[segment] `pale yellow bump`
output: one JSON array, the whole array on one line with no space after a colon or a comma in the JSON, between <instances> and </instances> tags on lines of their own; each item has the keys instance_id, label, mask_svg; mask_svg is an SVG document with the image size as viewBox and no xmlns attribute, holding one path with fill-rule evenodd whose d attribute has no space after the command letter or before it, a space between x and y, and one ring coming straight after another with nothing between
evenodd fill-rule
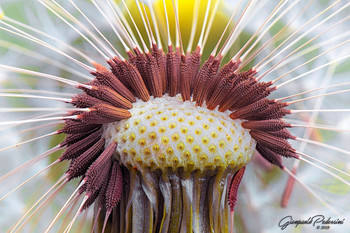
<instances>
[{"instance_id":1,"label":"pale yellow bump","mask_svg":"<svg viewBox=\"0 0 350 233\"><path fill-rule=\"evenodd\" d=\"M188 135L186 138L186 141L189 143L193 143L194 140L192 136Z\"/></svg>"},{"instance_id":2,"label":"pale yellow bump","mask_svg":"<svg viewBox=\"0 0 350 233\"><path fill-rule=\"evenodd\" d=\"M182 142L177 144L177 149L181 151L185 148L185 146Z\"/></svg>"},{"instance_id":3,"label":"pale yellow bump","mask_svg":"<svg viewBox=\"0 0 350 233\"><path fill-rule=\"evenodd\" d=\"M211 145L209 148L209 150L212 154L213 153L216 151L216 146L215 145Z\"/></svg>"},{"instance_id":4,"label":"pale yellow bump","mask_svg":"<svg viewBox=\"0 0 350 233\"><path fill-rule=\"evenodd\" d=\"M220 148L224 148L226 144L225 141L221 140L220 139L219 144Z\"/></svg>"},{"instance_id":5,"label":"pale yellow bump","mask_svg":"<svg viewBox=\"0 0 350 233\"><path fill-rule=\"evenodd\" d=\"M171 115L173 116L177 116L178 114L178 112L172 112Z\"/></svg>"},{"instance_id":6,"label":"pale yellow bump","mask_svg":"<svg viewBox=\"0 0 350 233\"><path fill-rule=\"evenodd\" d=\"M150 160L149 164L150 162L150 167L154 167L156 163L155 162L152 158L152 160Z\"/></svg>"},{"instance_id":7,"label":"pale yellow bump","mask_svg":"<svg viewBox=\"0 0 350 233\"><path fill-rule=\"evenodd\" d=\"M116 131L119 132L120 130L120 126L118 126Z\"/></svg>"},{"instance_id":8,"label":"pale yellow bump","mask_svg":"<svg viewBox=\"0 0 350 233\"><path fill-rule=\"evenodd\" d=\"M130 126L129 122L128 124L127 122L124 126L124 129L127 130Z\"/></svg>"},{"instance_id":9,"label":"pale yellow bump","mask_svg":"<svg viewBox=\"0 0 350 233\"><path fill-rule=\"evenodd\" d=\"M221 120L221 124L224 126L227 126L227 123L225 121Z\"/></svg>"},{"instance_id":10,"label":"pale yellow bump","mask_svg":"<svg viewBox=\"0 0 350 233\"><path fill-rule=\"evenodd\" d=\"M153 110L158 109L159 108L155 106L155 107L150 108Z\"/></svg>"},{"instance_id":11,"label":"pale yellow bump","mask_svg":"<svg viewBox=\"0 0 350 233\"><path fill-rule=\"evenodd\" d=\"M162 161L163 162L164 162L166 157L165 156L164 154L160 154L158 157L158 160Z\"/></svg>"},{"instance_id":12,"label":"pale yellow bump","mask_svg":"<svg viewBox=\"0 0 350 233\"><path fill-rule=\"evenodd\" d=\"M148 119L152 118L153 114L148 114L148 116L147 114L145 118Z\"/></svg>"},{"instance_id":13,"label":"pale yellow bump","mask_svg":"<svg viewBox=\"0 0 350 233\"><path fill-rule=\"evenodd\" d=\"M187 159L191 157L191 153L189 151L185 151L182 153L183 157L187 158Z\"/></svg>"},{"instance_id":14,"label":"pale yellow bump","mask_svg":"<svg viewBox=\"0 0 350 233\"><path fill-rule=\"evenodd\" d=\"M131 148L129 151L130 155L135 156L136 154L136 152L134 148Z\"/></svg>"},{"instance_id":15,"label":"pale yellow bump","mask_svg":"<svg viewBox=\"0 0 350 233\"><path fill-rule=\"evenodd\" d=\"M163 112L164 111L160 110L156 112L158 115L162 114Z\"/></svg>"},{"instance_id":16,"label":"pale yellow bump","mask_svg":"<svg viewBox=\"0 0 350 233\"><path fill-rule=\"evenodd\" d=\"M141 134L145 132L146 131L146 127L145 126L141 126L139 129L139 133L141 133Z\"/></svg>"},{"instance_id":17,"label":"pale yellow bump","mask_svg":"<svg viewBox=\"0 0 350 233\"><path fill-rule=\"evenodd\" d=\"M156 121L158 120L153 120L152 122L151 120L150 126L154 127L155 126L156 126L158 122Z\"/></svg>"},{"instance_id":18,"label":"pale yellow bump","mask_svg":"<svg viewBox=\"0 0 350 233\"><path fill-rule=\"evenodd\" d=\"M214 159L214 161L216 164L221 163L221 157L220 156L216 156Z\"/></svg>"},{"instance_id":19,"label":"pale yellow bump","mask_svg":"<svg viewBox=\"0 0 350 233\"><path fill-rule=\"evenodd\" d=\"M172 110L175 109L171 107L169 108L168 109L168 110Z\"/></svg>"},{"instance_id":20,"label":"pale yellow bump","mask_svg":"<svg viewBox=\"0 0 350 233\"><path fill-rule=\"evenodd\" d=\"M246 153L249 149L248 145L247 147L246 145L244 149L245 151Z\"/></svg>"},{"instance_id":21,"label":"pale yellow bump","mask_svg":"<svg viewBox=\"0 0 350 233\"><path fill-rule=\"evenodd\" d=\"M217 114L211 112L210 115L216 117L217 117Z\"/></svg>"},{"instance_id":22,"label":"pale yellow bump","mask_svg":"<svg viewBox=\"0 0 350 233\"><path fill-rule=\"evenodd\" d=\"M140 119L136 119L133 123L135 126L139 124L140 123Z\"/></svg>"},{"instance_id":23,"label":"pale yellow bump","mask_svg":"<svg viewBox=\"0 0 350 233\"><path fill-rule=\"evenodd\" d=\"M216 132L212 132L211 135L212 138L217 138L218 134Z\"/></svg>"},{"instance_id":24,"label":"pale yellow bump","mask_svg":"<svg viewBox=\"0 0 350 233\"><path fill-rule=\"evenodd\" d=\"M158 150L159 152L160 148L158 144L154 144L152 147L153 150L157 152Z\"/></svg>"},{"instance_id":25,"label":"pale yellow bump","mask_svg":"<svg viewBox=\"0 0 350 233\"><path fill-rule=\"evenodd\" d=\"M209 125L207 124L203 124L203 128L205 129L209 129Z\"/></svg>"},{"instance_id":26,"label":"pale yellow bump","mask_svg":"<svg viewBox=\"0 0 350 233\"><path fill-rule=\"evenodd\" d=\"M220 126L217 127L217 128L219 132L222 132L223 128Z\"/></svg>"},{"instance_id":27,"label":"pale yellow bump","mask_svg":"<svg viewBox=\"0 0 350 233\"><path fill-rule=\"evenodd\" d=\"M239 146L237 145L235 145L233 149L234 149L235 153L236 152L239 150Z\"/></svg>"},{"instance_id":28,"label":"pale yellow bump","mask_svg":"<svg viewBox=\"0 0 350 233\"><path fill-rule=\"evenodd\" d=\"M171 138L172 138L173 141L177 141L179 139L179 135L176 133L177 134L173 134Z\"/></svg>"},{"instance_id":29,"label":"pale yellow bump","mask_svg":"<svg viewBox=\"0 0 350 233\"><path fill-rule=\"evenodd\" d=\"M175 166L177 166L179 162L178 158L174 157L172 160Z\"/></svg>"},{"instance_id":30,"label":"pale yellow bump","mask_svg":"<svg viewBox=\"0 0 350 233\"><path fill-rule=\"evenodd\" d=\"M127 140L127 137L125 136L122 137L122 141L124 144Z\"/></svg>"},{"instance_id":31,"label":"pale yellow bump","mask_svg":"<svg viewBox=\"0 0 350 233\"><path fill-rule=\"evenodd\" d=\"M240 136L238 140L240 145L241 143L242 145L243 140Z\"/></svg>"},{"instance_id":32,"label":"pale yellow bump","mask_svg":"<svg viewBox=\"0 0 350 233\"><path fill-rule=\"evenodd\" d=\"M129 139L132 141L134 141L136 137L137 136L133 133L132 132L129 136Z\"/></svg>"},{"instance_id":33,"label":"pale yellow bump","mask_svg":"<svg viewBox=\"0 0 350 233\"><path fill-rule=\"evenodd\" d=\"M140 164L141 166L143 163L143 162L141 158L139 157L137 158L136 159L136 163Z\"/></svg>"},{"instance_id":34,"label":"pale yellow bump","mask_svg":"<svg viewBox=\"0 0 350 233\"><path fill-rule=\"evenodd\" d=\"M233 140L232 139L230 135L226 135L226 138L229 142Z\"/></svg>"},{"instance_id":35,"label":"pale yellow bump","mask_svg":"<svg viewBox=\"0 0 350 233\"><path fill-rule=\"evenodd\" d=\"M193 114L189 112L186 112L185 115L190 116Z\"/></svg>"},{"instance_id":36,"label":"pale yellow bump","mask_svg":"<svg viewBox=\"0 0 350 233\"><path fill-rule=\"evenodd\" d=\"M206 144L209 142L209 138L205 137L203 137L202 140L203 143Z\"/></svg>"},{"instance_id":37,"label":"pale yellow bump","mask_svg":"<svg viewBox=\"0 0 350 233\"><path fill-rule=\"evenodd\" d=\"M204 114L204 111L200 110L199 113Z\"/></svg>"},{"instance_id":38,"label":"pale yellow bump","mask_svg":"<svg viewBox=\"0 0 350 233\"><path fill-rule=\"evenodd\" d=\"M205 154L201 154L200 159L200 160L205 161L207 160L207 155Z\"/></svg>"},{"instance_id":39,"label":"pale yellow bump","mask_svg":"<svg viewBox=\"0 0 350 233\"><path fill-rule=\"evenodd\" d=\"M241 161L243 157L243 155L244 154L240 153L237 158L237 160L240 164L242 161Z\"/></svg>"},{"instance_id":40,"label":"pale yellow bump","mask_svg":"<svg viewBox=\"0 0 350 233\"><path fill-rule=\"evenodd\" d=\"M143 115L141 114L145 113L145 110L141 110L139 113L139 115Z\"/></svg>"},{"instance_id":41,"label":"pale yellow bump","mask_svg":"<svg viewBox=\"0 0 350 233\"><path fill-rule=\"evenodd\" d=\"M230 161L229 165L233 168L235 168L237 165L235 161L233 160L231 161Z\"/></svg>"},{"instance_id":42,"label":"pale yellow bump","mask_svg":"<svg viewBox=\"0 0 350 233\"><path fill-rule=\"evenodd\" d=\"M140 139L138 142L141 146L145 146L146 142L144 138Z\"/></svg>"},{"instance_id":43,"label":"pale yellow bump","mask_svg":"<svg viewBox=\"0 0 350 233\"><path fill-rule=\"evenodd\" d=\"M225 153L225 158L228 159L232 156L232 151L230 150Z\"/></svg>"},{"instance_id":44,"label":"pale yellow bump","mask_svg":"<svg viewBox=\"0 0 350 233\"><path fill-rule=\"evenodd\" d=\"M123 157L124 156L127 156L128 153L126 149L125 148L122 152Z\"/></svg>"},{"instance_id":45,"label":"pale yellow bump","mask_svg":"<svg viewBox=\"0 0 350 233\"><path fill-rule=\"evenodd\" d=\"M171 122L169 125L169 128L173 129L176 128L177 124L175 122Z\"/></svg>"},{"instance_id":46,"label":"pale yellow bump","mask_svg":"<svg viewBox=\"0 0 350 233\"><path fill-rule=\"evenodd\" d=\"M145 148L143 151L144 154L149 156L150 154L151 156L151 152L149 148Z\"/></svg>"},{"instance_id":47,"label":"pale yellow bump","mask_svg":"<svg viewBox=\"0 0 350 233\"><path fill-rule=\"evenodd\" d=\"M161 119L162 121L166 121L168 118L168 116L166 115L162 116Z\"/></svg>"},{"instance_id":48,"label":"pale yellow bump","mask_svg":"<svg viewBox=\"0 0 350 233\"><path fill-rule=\"evenodd\" d=\"M196 116L197 121L198 120L201 120L202 118L202 116L198 116L200 115Z\"/></svg>"},{"instance_id":49,"label":"pale yellow bump","mask_svg":"<svg viewBox=\"0 0 350 233\"><path fill-rule=\"evenodd\" d=\"M235 131L232 127L231 129L231 133L234 134L235 134Z\"/></svg>"},{"instance_id":50,"label":"pale yellow bump","mask_svg":"<svg viewBox=\"0 0 350 233\"><path fill-rule=\"evenodd\" d=\"M201 130L200 129L196 129L195 132L196 135L200 135L201 134Z\"/></svg>"},{"instance_id":51,"label":"pale yellow bump","mask_svg":"<svg viewBox=\"0 0 350 233\"><path fill-rule=\"evenodd\" d=\"M193 147L193 151L196 153L200 153L201 151L201 147L197 145Z\"/></svg>"},{"instance_id":52,"label":"pale yellow bump","mask_svg":"<svg viewBox=\"0 0 350 233\"><path fill-rule=\"evenodd\" d=\"M157 134L154 132L150 132L148 135L149 138L154 140L155 138L156 140Z\"/></svg>"},{"instance_id":53,"label":"pale yellow bump","mask_svg":"<svg viewBox=\"0 0 350 233\"><path fill-rule=\"evenodd\" d=\"M161 133L165 133L166 131L166 127L163 126L159 128L159 132Z\"/></svg>"},{"instance_id":54,"label":"pale yellow bump","mask_svg":"<svg viewBox=\"0 0 350 233\"><path fill-rule=\"evenodd\" d=\"M169 143L169 138L166 136L162 136L161 140L164 145L165 143L165 145Z\"/></svg>"},{"instance_id":55,"label":"pale yellow bump","mask_svg":"<svg viewBox=\"0 0 350 233\"><path fill-rule=\"evenodd\" d=\"M210 117L209 119L208 117L209 122L213 123L214 121L214 119Z\"/></svg>"},{"instance_id":56,"label":"pale yellow bump","mask_svg":"<svg viewBox=\"0 0 350 233\"><path fill-rule=\"evenodd\" d=\"M189 161L188 163L187 161L187 169L192 169L194 166L194 162L193 161Z\"/></svg>"},{"instance_id":57,"label":"pale yellow bump","mask_svg":"<svg viewBox=\"0 0 350 233\"><path fill-rule=\"evenodd\" d=\"M166 150L167 153L171 155L172 155L174 151L173 151L172 147L168 147Z\"/></svg>"},{"instance_id":58,"label":"pale yellow bump","mask_svg":"<svg viewBox=\"0 0 350 233\"><path fill-rule=\"evenodd\" d=\"M179 122L183 122L185 119L183 117L179 117L178 120Z\"/></svg>"},{"instance_id":59,"label":"pale yellow bump","mask_svg":"<svg viewBox=\"0 0 350 233\"><path fill-rule=\"evenodd\" d=\"M182 127L181 130L181 132L185 134L186 133L188 132L188 128L184 127Z\"/></svg>"},{"instance_id":60,"label":"pale yellow bump","mask_svg":"<svg viewBox=\"0 0 350 233\"><path fill-rule=\"evenodd\" d=\"M241 130L241 135L244 136L245 135L245 131Z\"/></svg>"},{"instance_id":61,"label":"pale yellow bump","mask_svg":"<svg viewBox=\"0 0 350 233\"><path fill-rule=\"evenodd\" d=\"M192 126L196 123L195 122L191 120L187 123L190 123L188 124Z\"/></svg>"}]
</instances>

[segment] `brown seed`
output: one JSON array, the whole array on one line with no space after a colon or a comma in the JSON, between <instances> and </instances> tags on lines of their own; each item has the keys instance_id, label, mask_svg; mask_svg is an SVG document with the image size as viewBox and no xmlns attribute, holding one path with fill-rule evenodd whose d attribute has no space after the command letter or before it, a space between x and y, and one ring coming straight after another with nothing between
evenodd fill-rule
<instances>
[{"instance_id":1,"label":"brown seed","mask_svg":"<svg viewBox=\"0 0 350 233\"><path fill-rule=\"evenodd\" d=\"M68 147L59 159L60 161L72 159L76 158L86 151L87 149L97 142L100 138L104 130L100 129L95 132L91 134L85 138L80 140L73 144Z\"/></svg>"},{"instance_id":2,"label":"brown seed","mask_svg":"<svg viewBox=\"0 0 350 233\"><path fill-rule=\"evenodd\" d=\"M65 139L63 143L61 143L61 146L69 146L82 139L99 129L101 127L99 127L91 130L80 133L72 134L68 134Z\"/></svg>"},{"instance_id":3,"label":"brown seed","mask_svg":"<svg viewBox=\"0 0 350 233\"><path fill-rule=\"evenodd\" d=\"M161 97L163 94L163 88L162 79L160 75L160 72L159 67L156 60L155 59L152 54L148 53L146 55L147 63L147 67L148 77L150 81L151 90L153 90L151 92L154 97Z\"/></svg>"},{"instance_id":4,"label":"brown seed","mask_svg":"<svg viewBox=\"0 0 350 233\"><path fill-rule=\"evenodd\" d=\"M201 62L201 50L199 46L197 46L195 51L191 54L188 54L187 56L188 60L187 65L188 63L188 77L190 81L191 87L191 96L193 92L195 85L195 81L197 78L197 77Z\"/></svg>"},{"instance_id":5,"label":"brown seed","mask_svg":"<svg viewBox=\"0 0 350 233\"><path fill-rule=\"evenodd\" d=\"M259 82L261 83L257 83L253 84L246 94L246 96L240 99L234 106L234 108L241 108L248 105L253 103L266 97L271 93L271 89L268 87L272 84L271 82L267 83Z\"/></svg>"},{"instance_id":6,"label":"brown seed","mask_svg":"<svg viewBox=\"0 0 350 233\"><path fill-rule=\"evenodd\" d=\"M96 191L89 195L88 199L86 200L81 209L81 211L85 210L91 206L95 201L99 195L100 194L100 190L96 190Z\"/></svg>"},{"instance_id":7,"label":"brown seed","mask_svg":"<svg viewBox=\"0 0 350 233\"><path fill-rule=\"evenodd\" d=\"M81 94L79 94L72 97L72 99L71 104L77 107L78 108L88 108L93 106L96 104L101 103L105 103L105 102L99 99L93 97L85 93Z\"/></svg>"},{"instance_id":8,"label":"brown seed","mask_svg":"<svg viewBox=\"0 0 350 233\"><path fill-rule=\"evenodd\" d=\"M95 97L105 102L107 102L113 105L113 106L128 109L132 108L132 103L112 89L108 87L103 85L98 85L100 86L94 86L93 85L92 90L86 89L84 89L85 92L91 96Z\"/></svg>"},{"instance_id":9,"label":"brown seed","mask_svg":"<svg viewBox=\"0 0 350 233\"><path fill-rule=\"evenodd\" d=\"M123 61L116 58L112 60L107 61L110 66L112 71L116 76L121 77L121 82L131 91L132 91L135 96L143 100L144 101L148 101L150 97L149 94L148 90L139 72L136 67L127 61Z\"/></svg>"},{"instance_id":10,"label":"brown seed","mask_svg":"<svg viewBox=\"0 0 350 233\"><path fill-rule=\"evenodd\" d=\"M287 140L275 136L265 132L252 130L253 131L250 131L251 136L259 143L263 146L281 155L288 157L296 157L292 154L295 154L295 151L287 141ZM291 154L287 152L292 152Z\"/></svg>"},{"instance_id":11,"label":"brown seed","mask_svg":"<svg viewBox=\"0 0 350 233\"><path fill-rule=\"evenodd\" d=\"M166 78L167 80L166 73L166 57L164 53L157 45L158 44L153 43L151 49L152 55L156 61L158 66L159 74L162 87L162 93L164 94L166 91Z\"/></svg>"},{"instance_id":12,"label":"brown seed","mask_svg":"<svg viewBox=\"0 0 350 233\"><path fill-rule=\"evenodd\" d=\"M108 86L113 89L121 95L127 99L131 102L135 102L135 97L129 89L111 72L109 71L101 72L103 71L98 71L96 72L92 72L91 74L95 76L100 84L102 84Z\"/></svg>"},{"instance_id":13,"label":"brown seed","mask_svg":"<svg viewBox=\"0 0 350 233\"><path fill-rule=\"evenodd\" d=\"M278 131L283 129L287 127L291 127L291 124L288 124L284 122L280 119L273 119L269 120L253 121L248 121L242 122L242 126L247 129L250 129L264 131Z\"/></svg>"},{"instance_id":14,"label":"brown seed","mask_svg":"<svg viewBox=\"0 0 350 233\"><path fill-rule=\"evenodd\" d=\"M230 207L231 212L233 212L236 205L238 192L239 186L243 177L246 167L243 167L235 173L230 183L228 194L228 203Z\"/></svg>"},{"instance_id":15,"label":"brown seed","mask_svg":"<svg viewBox=\"0 0 350 233\"><path fill-rule=\"evenodd\" d=\"M221 80L220 80L211 96L212 97L208 100L207 105L208 109L212 110L216 108L219 104L223 102L226 96L226 92L227 93L231 90L232 86L232 79L230 78L225 78Z\"/></svg>"},{"instance_id":16,"label":"brown seed","mask_svg":"<svg viewBox=\"0 0 350 233\"><path fill-rule=\"evenodd\" d=\"M197 102L196 105L201 106L201 100L203 93L205 87L210 78L210 69L214 62L215 58L214 56L210 55L208 59L202 66L198 72L198 74L194 82L195 82L195 84L193 94L193 100Z\"/></svg>"},{"instance_id":17,"label":"brown seed","mask_svg":"<svg viewBox=\"0 0 350 233\"><path fill-rule=\"evenodd\" d=\"M105 140L103 137L86 151L76 158L72 160L66 173L67 173L68 177L66 177L70 180L77 177L84 175L91 164L95 161L102 151L104 147L105 143Z\"/></svg>"},{"instance_id":18,"label":"brown seed","mask_svg":"<svg viewBox=\"0 0 350 233\"><path fill-rule=\"evenodd\" d=\"M216 75L219 69L219 68L221 61L221 57L218 58L216 57L213 62L210 66L208 70L207 76L202 79L204 83L200 83L199 78L198 80L199 75L197 76L198 84L196 84L200 87L199 92L198 98L196 101L196 105L201 106L203 105L204 101L206 98L211 89L211 79L213 79ZM202 89L202 85L204 85L203 87Z\"/></svg>"},{"instance_id":19,"label":"brown seed","mask_svg":"<svg viewBox=\"0 0 350 233\"><path fill-rule=\"evenodd\" d=\"M112 168L109 177L109 181L107 187L105 196L106 200L106 207L107 211L111 211L114 207L116 207L120 200L122 195L123 187L123 178L121 169L118 163L114 159Z\"/></svg>"},{"instance_id":20,"label":"brown seed","mask_svg":"<svg viewBox=\"0 0 350 233\"><path fill-rule=\"evenodd\" d=\"M101 125L95 124L89 124L83 123L79 121L73 120L67 120L65 123L65 124L62 129L58 130L58 133L73 134L77 134L86 132L96 128L101 127Z\"/></svg>"},{"instance_id":21,"label":"brown seed","mask_svg":"<svg viewBox=\"0 0 350 233\"><path fill-rule=\"evenodd\" d=\"M180 80L181 86L180 91L181 89L181 94L183 101L189 101L191 96L191 82L190 78L188 74L189 73L188 68L187 60L185 55L182 55L181 57L180 70Z\"/></svg>"},{"instance_id":22,"label":"brown seed","mask_svg":"<svg viewBox=\"0 0 350 233\"><path fill-rule=\"evenodd\" d=\"M115 152L116 147L116 143L111 143L101 154L96 160L90 167L86 173L84 180L88 183L87 190L86 189L87 195L89 195L100 189L105 181L109 179L108 178L109 173L112 163L112 157Z\"/></svg>"},{"instance_id":23,"label":"brown seed","mask_svg":"<svg viewBox=\"0 0 350 233\"><path fill-rule=\"evenodd\" d=\"M92 107L90 112L85 112L82 114L78 115L78 119L82 120L84 122L92 124L102 124L117 121L131 117L131 113L127 110L120 108L115 107L108 104L98 104L93 107Z\"/></svg>"},{"instance_id":24,"label":"brown seed","mask_svg":"<svg viewBox=\"0 0 350 233\"><path fill-rule=\"evenodd\" d=\"M265 147L258 143L256 146L257 151L259 152L262 157L266 159L266 160L272 164L273 164L283 169L284 166L283 165L281 156L277 153L271 150L266 147Z\"/></svg>"},{"instance_id":25,"label":"brown seed","mask_svg":"<svg viewBox=\"0 0 350 233\"><path fill-rule=\"evenodd\" d=\"M172 45L169 45L168 48L166 64L167 72L167 91L171 97L175 96L179 91L178 88L180 80L180 62L178 54L173 50Z\"/></svg>"},{"instance_id":26,"label":"brown seed","mask_svg":"<svg viewBox=\"0 0 350 233\"><path fill-rule=\"evenodd\" d=\"M250 117L250 116L254 116L257 114L258 114L264 110L267 109L270 104L274 103L275 102L266 98L252 104L237 110L229 115L233 119L237 119L241 118L242 119L246 119Z\"/></svg>"},{"instance_id":27,"label":"brown seed","mask_svg":"<svg viewBox=\"0 0 350 233\"><path fill-rule=\"evenodd\" d=\"M223 66L215 76L216 77L211 78L208 85L209 89L208 94L206 98L206 101L208 101L212 98L211 97L221 81L227 79L233 75L235 71L238 67L239 63L238 63L231 60L228 63ZM226 94L224 91L222 94Z\"/></svg>"}]
</instances>

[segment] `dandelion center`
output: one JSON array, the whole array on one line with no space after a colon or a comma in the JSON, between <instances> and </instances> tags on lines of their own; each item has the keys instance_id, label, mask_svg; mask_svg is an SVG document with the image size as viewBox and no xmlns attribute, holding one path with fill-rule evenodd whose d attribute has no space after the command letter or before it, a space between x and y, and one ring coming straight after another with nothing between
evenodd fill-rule
<instances>
[{"instance_id":1,"label":"dandelion center","mask_svg":"<svg viewBox=\"0 0 350 233\"><path fill-rule=\"evenodd\" d=\"M165 170L167 168L175 168L182 167L188 170L202 170L211 169L219 167L225 168L229 166L233 168L244 166L250 160L255 144L248 131L241 126L241 120L233 120L229 117L229 113L225 113L214 110L209 110L205 107L200 107L189 101L183 102L180 95L173 97L166 95L160 98L152 98L149 102L144 102L140 100L134 103L134 107L130 111L132 116L128 119L115 123L110 123L105 126L105 136L108 145L112 139L118 144L117 149L117 158L126 166L136 167L140 170L145 168Z\"/></svg>"}]
</instances>

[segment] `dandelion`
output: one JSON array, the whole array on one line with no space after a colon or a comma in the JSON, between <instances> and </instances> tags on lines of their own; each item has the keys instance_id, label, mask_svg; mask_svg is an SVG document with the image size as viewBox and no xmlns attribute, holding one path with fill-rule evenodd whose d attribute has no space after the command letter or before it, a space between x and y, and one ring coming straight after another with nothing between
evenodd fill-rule
<instances>
[{"instance_id":1,"label":"dandelion","mask_svg":"<svg viewBox=\"0 0 350 233\"><path fill-rule=\"evenodd\" d=\"M18 232L29 230L49 232L235 232L283 231L279 221L285 216L303 219L318 215L333 219L337 224L326 225L337 232L348 232L349 165L347 139L349 130L348 87L349 36L348 19L349 3L340 0L331 2L273 1L181 1L177 0L149 1L71 1L39 0L25 4L23 9L19 3L7 2L0 13L1 45L3 49L1 69L1 108L4 118L1 122L2 144L1 209L20 212L17 217L10 216L1 223L5 231ZM308 230L317 229L310 226L296 226ZM30 157L23 164L21 157Z\"/></svg>"}]
</instances>

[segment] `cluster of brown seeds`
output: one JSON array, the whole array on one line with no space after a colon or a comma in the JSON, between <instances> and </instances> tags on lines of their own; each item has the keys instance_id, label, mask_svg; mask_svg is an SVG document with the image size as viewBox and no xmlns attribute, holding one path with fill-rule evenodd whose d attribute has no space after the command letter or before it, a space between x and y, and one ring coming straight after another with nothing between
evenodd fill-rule
<instances>
[{"instance_id":1,"label":"cluster of brown seeds","mask_svg":"<svg viewBox=\"0 0 350 233\"><path fill-rule=\"evenodd\" d=\"M186 55L169 45L167 55L154 44L150 52L143 53L136 48L128 53L129 59L125 60L114 58L106 62L110 65L110 70L96 63L96 71L92 73L96 78L88 84L90 88L80 87L85 93L76 95L70 103L79 108L89 108L86 112L73 111L70 115L77 115L77 120L67 120L65 125L59 132L67 134L66 140L60 145L67 148L60 160L70 160L70 166L66 173L69 180L81 176L84 183L80 189L80 193L86 192L88 199L84 204L85 208L92 204L98 198L100 205L109 211L116 206L121 197L123 182L122 169L113 156L116 149L116 143L106 144L102 128L103 124L119 121L131 117L129 110L137 98L147 102L151 96L160 97L166 93L170 96L181 94L183 101L193 101L198 106L202 106L205 102L208 109L212 110L218 108L220 112L231 111L230 118L244 120L242 126L250 131L251 136L256 140L257 144L256 148L266 160L282 168L281 156L288 157L296 157L295 151L286 140L295 138L285 129L289 126L280 119L291 112L284 108L288 105L267 98L274 89L271 82L266 83L257 81L255 77L256 73L253 69L243 72L238 71L240 62L232 60L220 68L221 57L210 56L201 67L201 51L199 47L191 54ZM229 203L234 207L238 186L243 174L244 170L232 179L229 192Z\"/></svg>"}]
</instances>

